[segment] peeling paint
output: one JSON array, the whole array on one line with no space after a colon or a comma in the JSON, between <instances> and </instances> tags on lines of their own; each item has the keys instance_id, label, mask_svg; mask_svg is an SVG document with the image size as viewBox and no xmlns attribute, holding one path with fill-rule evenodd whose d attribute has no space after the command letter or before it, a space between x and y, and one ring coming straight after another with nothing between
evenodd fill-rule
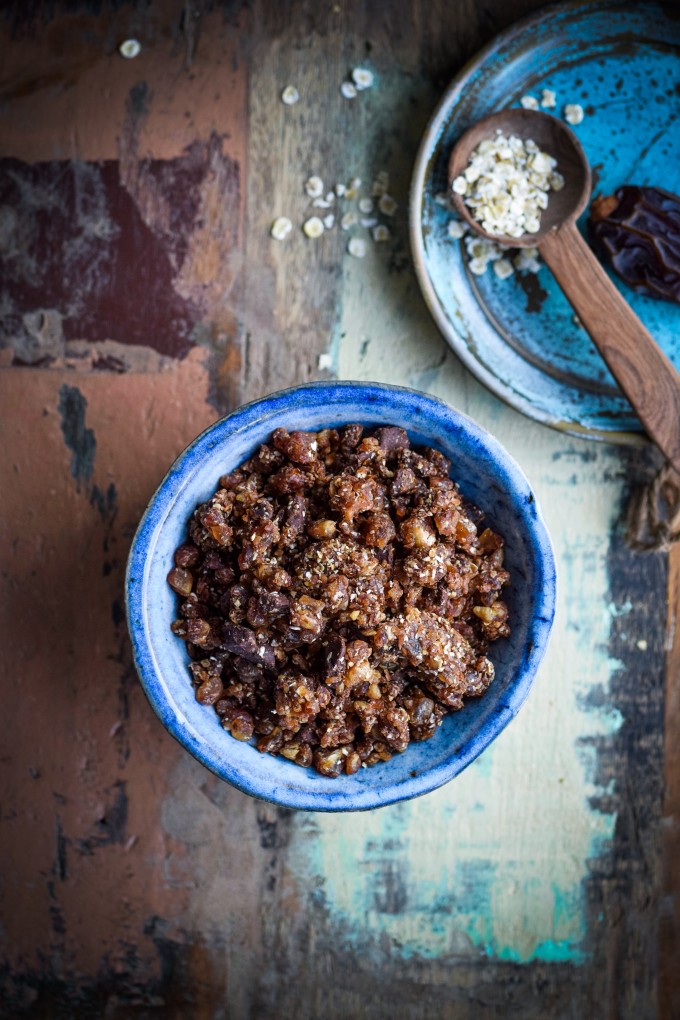
<instances>
[{"instance_id":1,"label":"peeling paint","mask_svg":"<svg viewBox=\"0 0 680 1020\"><path fill-rule=\"evenodd\" d=\"M135 159L129 151L123 161L25 163L8 157L0 162L0 347L11 348L16 364L63 366L66 359L78 359L78 343L108 344L108 348L82 347L90 368L120 372L144 366L134 347L148 348L162 356L184 357L195 342L196 331L228 334L234 327L233 313L225 322L223 303L233 277L229 256L238 228L239 177L237 164L222 153L222 141L215 133L205 142L196 141L176 160Z\"/></svg>"}]
</instances>

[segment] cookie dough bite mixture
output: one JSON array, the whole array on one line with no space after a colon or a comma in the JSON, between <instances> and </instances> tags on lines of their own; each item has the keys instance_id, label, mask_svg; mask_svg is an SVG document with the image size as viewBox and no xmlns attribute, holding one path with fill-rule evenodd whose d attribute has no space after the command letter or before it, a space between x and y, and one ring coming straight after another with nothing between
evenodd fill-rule
<instances>
[{"instance_id":1,"label":"cookie dough bite mixture","mask_svg":"<svg viewBox=\"0 0 680 1020\"><path fill-rule=\"evenodd\" d=\"M486 654L489 643L509 634L508 611L500 596L510 577L503 567L503 539L482 523L482 512L464 501L450 476L451 462L434 448L413 449L404 429L387 425L368 432L359 424L312 433L277 429L250 459L222 479L214 496L197 508L188 524L188 541L177 549L167 581L180 597L178 617L171 629L186 641L197 701L214 707L223 727L239 740L256 740L256 747L333 778L384 761L416 741L431 738L447 712L461 710L465 698L483 695L494 677L494 666Z\"/></svg>"}]
</instances>

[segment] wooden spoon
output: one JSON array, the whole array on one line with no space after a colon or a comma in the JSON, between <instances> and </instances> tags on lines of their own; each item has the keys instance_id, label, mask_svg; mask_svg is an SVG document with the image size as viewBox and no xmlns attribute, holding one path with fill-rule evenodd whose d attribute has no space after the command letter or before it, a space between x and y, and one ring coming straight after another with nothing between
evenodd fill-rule
<instances>
[{"instance_id":1,"label":"wooden spoon","mask_svg":"<svg viewBox=\"0 0 680 1020\"><path fill-rule=\"evenodd\" d=\"M557 169L565 179L564 189L550 192L548 207L541 215L540 232L515 238L488 234L472 216L461 195L452 192L456 211L480 235L496 242L514 247L537 247L649 435L675 468L680 471L680 376L604 271L577 229L576 221L587 205L591 190L591 175L587 159L574 133L556 117L541 112L519 108L505 110L482 119L462 136L452 152L449 163L449 183L464 172L473 152L482 140L494 137L499 128L505 135L534 140L541 150L557 158Z\"/></svg>"}]
</instances>

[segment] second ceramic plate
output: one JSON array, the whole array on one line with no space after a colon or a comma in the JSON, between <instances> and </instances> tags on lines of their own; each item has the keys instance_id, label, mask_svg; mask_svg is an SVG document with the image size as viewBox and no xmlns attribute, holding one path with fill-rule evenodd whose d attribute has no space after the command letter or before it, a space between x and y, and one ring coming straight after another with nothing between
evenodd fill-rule
<instances>
[{"instance_id":1,"label":"second ceramic plate","mask_svg":"<svg viewBox=\"0 0 680 1020\"><path fill-rule=\"evenodd\" d=\"M578 103L585 109L584 121L575 129L594 172L594 194L608 194L624 183L649 184L680 193L680 20L668 5L607 2L569 3L550 8L501 34L464 69L447 90L425 134L416 162L411 197L411 240L417 274L428 305L447 341L471 371L496 394L529 416L567 431L597 438L623 439L642 428L545 265L540 272L499 280L490 268L481 278L469 273L463 243L450 238L446 229L453 214L439 203L447 190L447 160L457 138L480 117L518 103L527 94L540 98L543 88L556 92L555 115L560 116L566 103ZM674 364L680 369L680 307L641 296L617 280L618 287Z\"/></svg>"}]
</instances>

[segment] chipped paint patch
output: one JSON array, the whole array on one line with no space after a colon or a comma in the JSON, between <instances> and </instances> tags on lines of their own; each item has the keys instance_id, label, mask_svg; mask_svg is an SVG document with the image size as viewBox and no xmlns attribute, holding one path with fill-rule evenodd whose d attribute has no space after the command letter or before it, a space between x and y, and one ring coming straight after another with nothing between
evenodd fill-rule
<instances>
[{"instance_id":1,"label":"chipped paint patch","mask_svg":"<svg viewBox=\"0 0 680 1020\"><path fill-rule=\"evenodd\" d=\"M80 491L81 483L88 484L92 476L96 451L96 438L93 430L85 426L85 414L87 406L87 400L77 387L64 384L60 387L58 409L61 420L61 429L65 443L72 455L70 467L71 475L75 480L78 491Z\"/></svg>"}]
</instances>

